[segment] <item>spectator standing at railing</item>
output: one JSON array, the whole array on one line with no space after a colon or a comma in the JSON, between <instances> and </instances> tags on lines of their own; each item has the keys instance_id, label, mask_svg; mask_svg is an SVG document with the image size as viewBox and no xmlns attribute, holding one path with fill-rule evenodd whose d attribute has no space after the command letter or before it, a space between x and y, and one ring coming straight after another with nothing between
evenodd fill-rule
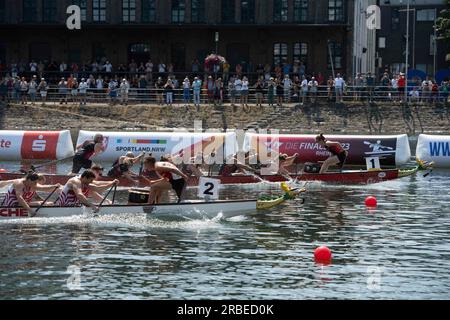
<instances>
[{"instance_id":1,"label":"spectator standing at railing","mask_svg":"<svg viewBox=\"0 0 450 320\"><path fill-rule=\"evenodd\" d=\"M247 77L245 75L242 80L241 91L241 103L244 111L248 111L248 106L249 86L249 81Z\"/></svg>"},{"instance_id":2,"label":"spectator standing at railing","mask_svg":"<svg viewBox=\"0 0 450 320\"><path fill-rule=\"evenodd\" d=\"M276 65L274 69L276 79L281 79L282 77L282 69L280 65Z\"/></svg>"},{"instance_id":3,"label":"spectator standing at railing","mask_svg":"<svg viewBox=\"0 0 450 320\"><path fill-rule=\"evenodd\" d=\"M308 81L305 76L302 76L302 80L300 85L301 89L301 105L305 105L304 104L306 101L308 94L308 89L309 91L308 85Z\"/></svg>"},{"instance_id":4,"label":"spectator standing at railing","mask_svg":"<svg viewBox=\"0 0 450 320\"><path fill-rule=\"evenodd\" d=\"M207 90L208 102L211 106L213 103L214 99L214 95L215 83L212 77L213 76L208 76L207 81Z\"/></svg>"},{"instance_id":5,"label":"spectator standing at railing","mask_svg":"<svg viewBox=\"0 0 450 320\"><path fill-rule=\"evenodd\" d=\"M353 85L354 85L354 101L360 101L365 84L364 83L364 79L360 73L357 73L356 77L355 77Z\"/></svg>"},{"instance_id":6,"label":"spectator standing at railing","mask_svg":"<svg viewBox=\"0 0 450 320\"><path fill-rule=\"evenodd\" d=\"M164 87L164 88L166 95L166 105L172 107L173 103L173 98L174 86L171 79L169 78L167 81L167 82Z\"/></svg>"},{"instance_id":7,"label":"spectator standing at railing","mask_svg":"<svg viewBox=\"0 0 450 320\"><path fill-rule=\"evenodd\" d=\"M28 84L25 78L26 77L22 77L20 83L20 88L21 104L26 104L27 102Z\"/></svg>"},{"instance_id":8,"label":"spectator standing at railing","mask_svg":"<svg viewBox=\"0 0 450 320\"><path fill-rule=\"evenodd\" d=\"M108 61L107 60L104 66L105 70L105 71L107 74L111 74L113 71L113 65Z\"/></svg>"},{"instance_id":9,"label":"spectator standing at railing","mask_svg":"<svg viewBox=\"0 0 450 320\"><path fill-rule=\"evenodd\" d=\"M97 72L98 74L99 68L99 63L98 65L97 61L93 61L91 65L91 69L92 73L96 74Z\"/></svg>"},{"instance_id":10,"label":"spectator standing at railing","mask_svg":"<svg viewBox=\"0 0 450 320\"><path fill-rule=\"evenodd\" d=\"M437 103L439 99L439 87L436 81L432 80L431 83L431 87L432 103Z\"/></svg>"},{"instance_id":11,"label":"spectator standing at railing","mask_svg":"<svg viewBox=\"0 0 450 320\"><path fill-rule=\"evenodd\" d=\"M317 95L318 89L318 83L314 76L312 77L308 84L308 86L310 94L310 99L311 103L315 103Z\"/></svg>"},{"instance_id":12,"label":"spectator standing at railing","mask_svg":"<svg viewBox=\"0 0 450 320\"><path fill-rule=\"evenodd\" d=\"M341 103L339 102L343 102L343 94L345 86L345 82L339 72L337 75L337 76L334 81L334 85L336 94L336 102Z\"/></svg>"},{"instance_id":13,"label":"spectator standing at railing","mask_svg":"<svg viewBox=\"0 0 450 320\"><path fill-rule=\"evenodd\" d=\"M18 75L18 68L17 63L13 62L11 64L11 76L15 79Z\"/></svg>"},{"instance_id":14,"label":"spectator standing at railing","mask_svg":"<svg viewBox=\"0 0 450 320\"><path fill-rule=\"evenodd\" d=\"M199 59L195 59L192 63L192 72L196 77L200 72L200 64L198 60Z\"/></svg>"},{"instance_id":15,"label":"spectator standing at railing","mask_svg":"<svg viewBox=\"0 0 450 320\"><path fill-rule=\"evenodd\" d=\"M67 92L68 94L67 82L66 82L64 77L63 76L58 84L58 87L59 103L62 104L65 102L67 105Z\"/></svg>"},{"instance_id":16,"label":"spectator standing at railing","mask_svg":"<svg viewBox=\"0 0 450 320\"><path fill-rule=\"evenodd\" d=\"M375 86L375 78L372 76L371 72L368 72L366 78L366 86L368 94L369 100L370 101L372 101L373 98L373 94Z\"/></svg>"},{"instance_id":17,"label":"spectator standing at railing","mask_svg":"<svg viewBox=\"0 0 450 320\"><path fill-rule=\"evenodd\" d=\"M127 106L128 104L128 99L130 87L130 85L126 78L123 78L120 87L121 105ZM145 78L144 79L145 81Z\"/></svg>"},{"instance_id":18,"label":"spectator standing at railing","mask_svg":"<svg viewBox=\"0 0 450 320\"><path fill-rule=\"evenodd\" d=\"M390 86L391 82L389 78L389 74L388 73L384 73L382 78L380 82L381 82L381 86L382 94L386 96L389 96L390 90Z\"/></svg>"},{"instance_id":19,"label":"spectator standing at railing","mask_svg":"<svg viewBox=\"0 0 450 320\"><path fill-rule=\"evenodd\" d=\"M60 73L65 74L65 73L67 70L67 65L64 61L62 62L61 63L59 67Z\"/></svg>"},{"instance_id":20,"label":"spectator standing at railing","mask_svg":"<svg viewBox=\"0 0 450 320\"><path fill-rule=\"evenodd\" d=\"M36 75L33 75L33 77L29 84L28 89L28 93L30 97L30 100L33 106L35 105L37 88L38 85L36 81L37 81Z\"/></svg>"},{"instance_id":21,"label":"spectator standing at railing","mask_svg":"<svg viewBox=\"0 0 450 320\"><path fill-rule=\"evenodd\" d=\"M284 80L283 78L284 95L284 99L286 103L290 103L291 92L292 88L292 81L289 76L289 73L285 73ZM285 66L285 71L289 69L290 71L290 65L289 67L286 63Z\"/></svg>"},{"instance_id":22,"label":"spectator standing at railing","mask_svg":"<svg viewBox=\"0 0 450 320\"><path fill-rule=\"evenodd\" d=\"M79 89L80 101L80 105L86 105L86 101L87 91L89 87L86 81L85 82L85 78L82 78L78 89Z\"/></svg>"},{"instance_id":23,"label":"spectator standing at railing","mask_svg":"<svg viewBox=\"0 0 450 320\"><path fill-rule=\"evenodd\" d=\"M223 63L222 67L223 71L223 83L226 84L228 83L229 79L230 64L228 62L224 62L226 63Z\"/></svg>"},{"instance_id":24,"label":"spectator standing at railing","mask_svg":"<svg viewBox=\"0 0 450 320\"><path fill-rule=\"evenodd\" d=\"M274 105L274 99L276 88L276 84L273 77L272 76L269 80L267 87L268 92L267 93L267 98L269 106L269 107L273 107Z\"/></svg>"},{"instance_id":25,"label":"spectator standing at railing","mask_svg":"<svg viewBox=\"0 0 450 320\"><path fill-rule=\"evenodd\" d=\"M146 77L143 75L141 75L138 82L138 87L140 89L136 92L138 92L138 100L141 100L146 94L146 90L148 86L148 82ZM127 81L129 88L130 86L130 85ZM122 82L123 84L123 81Z\"/></svg>"},{"instance_id":26,"label":"spectator standing at railing","mask_svg":"<svg viewBox=\"0 0 450 320\"><path fill-rule=\"evenodd\" d=\"M190 95L191 85L190 81L188 77L186 77L183 82L182 87L183 85L183 99L184 105L185 107L189 107L190 101Z\"/></svg>"},{"instance_id":27,"label":"spectator standing at railing","mask_svg":"<svg viewBox=\"0 0 450 320\"><path fill-rule=\"evenodd\" d=\"M130 74L129 76L132 78L137 74L137 71L138 67L134 59L133 58L128 66L128 70Z\"/></svg>"},{"instance_id":28,"label":"spectator standing at railing","mask_svg":"<svg viewBox=\"0 0 450 320\"><path fill-rule=\"evenodd\" d=\"M282 71L284 75L289 75L291 73L291 69L292 69L290 64L286 62L284 62L283 65Z\"/></svg>"},{"instance_id":29,"label":"spectator standing at railing","mask_svg":"<svg viewBox=\"0 0 450 320\"><path fill-rule=\"evenodd\" d=\"M217 106L221 106L223 102L223 85L222 80L223 79L219 78L215 81L214 92L214 105Z\"/></svg>"},{"instance_id":30,"label":"spectator standing at railing","mask_svg":"<svg viewBox=\"0 0 450 320\"><path fill-rule=\"evenodd\" d=\"M400 76L397 83L398 85L398 92L400 96L400 101L402 104L405 93L406 85L406 79L403 73L400 73ZM407 102L406 100L405 102Z\"/></svg>"},{"instance_id":31,"label":"spectator standing at railing","mask_svg":"<svg viewBox=\"0 0 450 320\"><path fill-rule=\"evenodd\" d=\"M195 77L192 85L193 89L194 101L194 106L196 107L200 107L201 100L201 96L202 82L198 77Z\"/></svg>"},{"instance_id":32,"label":"spectator standing at railing","mask_svg":"<svg viewBox=\"0 0 450 320\"><path fill-rule=\"evenodd\" d=\"M324 84L324 79L325 81L323 74L320 72L319 72L316 78L317 81L319 86L325 85Z\"/></svg>"},{"instance_id":33,"label":"spectator standing at railing","mask_svg":"<svg viewBox=\"0 0 450 320\"><path fill-rule=\"evenodd\" d=\"M269 82L270 78L272 77L271 74L271 69L272 69L270 64L266 63L268 64L265 64L264 69L264 78L265 82Z\"/></svg>"},{"instance_id":34,"label":"spectator standing at railing","mask_svg":"<svg viewBox=\"0 0 450 320\"><path fill-rule=\"evenodd\" d=\"M242 69L243 69L241 64L239 63L238 63L235 68L235 71L238 78L240 78L242 75Z\"/></svg>"},{"instance_id":35,"label":"spectator standing at railing","mask_svg":"<svg viewBox=\"0 0 450 320\"><path fill-rule=\"evenodd\" d=\"M236 92L236 103L239 104L241 103L242 83L242 82L239 76L237 75L236 75L234 83Z\"/></svg>"},{"instance_id":36,"label":"spectator standing at railing","mask_svg":"<svg viewBox=\"0 0 450 320\"><path fill-rule=\"evenodd\" d=\"M151 60L147 60L149 61L145 64L146 76L146 80L150 82L153 80L153 68L154 66Z\"/></svg>"},{"instance_id":37,"label":"spectator standing at railing","mask_svg":"<svg viewBox=\"0 0 450 320\"><path fill-rule=\"evenodd\" d=\"M161 61L158 66L158 72L160 77L161 77L165 76L166 72L166 65Z\"/></svg>"},{"instance_id":38,"label":"spectator standing at railing","mask_svg":"<svg viewBox=\"0 0 450 320\"><path fill-rule=\"evenodd\" d=\"M108 89L109 93L108 94L110 101L110 105L115 105L116 103L117 95L118 83L113 79L111 79L108 85Z\"/></svg>"},{"instance_id":39,"label":"spectator standing at railing","mask_svg":"<svg viewBox=\"0 0 450 320\"><path fill-rule=\"evenodd\" d=\"M235 79L233 76L229 79L228 86L228 92L230 97L231 107L233 107L235 106L236 96Z\"/></svg>"},{"instance_id":40,"label":"spectator standing at railing","mask_svg":"<svg viewBox=\"0 0 450 320\"><path fill-rule=\"evenodd\" d=\"M298 75L295 75L294 78L292 86L292 90L293 92L292 97L293 97L292 101L300 103L301 99L301 83L300 79Z\"/></svg>"},{"instance_id":41,"label":"spectator standing at railing","mask_svg":"<svg viewBox=\"0 0 450 320\"><path fill-rule=\"evenodd\" d=\"M263 108L264 90L264 80L262 73L259 77L255 86L256 98L256 107L260 107Z\"/></svg>"},{"instance_id":42,"label":"spectator standing at railing","mask_svg":"<svg viewBox=\"0 0 450 320\"><path fill-rule=\"evenodd\" d=\"M71 81L68 84L69 90L70 88L71 98L73 103L75 106L78 102L78 89L79 85L76 77L71 77Z\"/></svg>"},{"instance_id":43,"label":"spectator standing at railing","mask_svg":"<svg viewBox=\"0 0 450 320\"><path fill-rule=\"evenodd\" d=\"M446 79L441 82L440 92L440 96L443 98L438 99L443 102L445 102L444 103L448 101L450 89L450 81L447 79Z\"/></svg>"},{"instance_id":44,"label":"spectator standing at railing","mask_svg":"<svg viewBox=\"0 0 450 320\"><path fill-rule=\"evenodd\" d=\"M432 85L431 81L429 77L425 77L427 78L422 82L421 86L422 94L422 101L425 102L430 101L431 95L431 91Z\"/></svg>"},{"instance_id":45,"label":"spectator standing at railing","mask_svg":"<svg viewBox=\"0 0 450 320\"><path fill-rule=\"evenodd\" d=\"M276 81L276 89L277 103L277 107L278 105L281 109L283 106L283 101L284 89L283 84L280 77Z\"/></svg>"},{"instance_id":46,"label":"spectator standing at railing","mask_svg":"<svg viewBox=\"0 0 450 320\"><path fill-rule=\"evenodd\" d=\"M164 103L164 84L162 78L163 77L158 77L157 81L155 83L156 94L157 100L157 104L162 106Z\"/></svg>"},{"instance_id":47,"label":"spectator standing at railing","mask_svg":"<svg viewBox=\"0 0 450 320\"><path fill-rule=\"evenodd\" d=\"M30 72L33 73L37 72L37 63L33 60L32 60L29 65L30 67Z\"/></svg>"},{"instance_id":48,"label":"spectator standing at railing","mask_svg":"<svg viewBox=\"0 0 450 320\"><path fill-rule=\"evenodd\" d=\"M96 81L96 88L100 94L103 91L104 87L104 81L102 77L103 76L99 76Z\"/></svg>"},{"instance_id":49,"label":"spectator standing at railing","mask_svg":"<svg viewBox=\"0 0 450 320\"><path fill-rule=\"evenodd\" d=\"M70 68L72 72L74 77L77 78L78 78L79 74L79 67L77 63L73 62Z\"/></svg>"},{"instance_id":50,"label":"spectator standing at railing","mask_svg":"<svg viewBox=\"0 0 450 320\"><path fill-rule=\"evenodd\" d=\"M47 97L48 85L46 81L45 82L45 78L41 78L41 81L38 86L37 89L40 93L42 102L42 105L45 106L46 101Z\"/></svg>"},{"instance_id":51,"label":"spectator standing at railing","mask_svg":"<svg viewBox=\"0 0 450 320\"><path fill-rule=\"evenodd\" d=\"M396 75L395 74L391 80L391 96L394 101L397 101L398 95L398 76Z\"/></svg>"}]
</instances>

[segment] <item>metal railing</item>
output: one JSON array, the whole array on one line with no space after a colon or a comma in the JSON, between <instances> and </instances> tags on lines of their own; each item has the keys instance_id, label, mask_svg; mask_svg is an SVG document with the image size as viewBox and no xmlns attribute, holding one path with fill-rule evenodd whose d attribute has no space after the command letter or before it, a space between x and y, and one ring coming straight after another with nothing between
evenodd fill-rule
<instances>
[{"instance_id":1,"label":"metal railing","mask_svg":"<svg viewBox=\"0 0 450 320\"><path fill-rule=\"evenodd\" d=\"M75 104L86 103L104 103L117 104L121 103L134 104L167 104L167 93L164 89L148 88L130 88L127 95L119 88L115 90L90 88L84 95L80 90L62 89L55 86L49 86L45 100L41 96L40 92L31 95L28 91L22 92L10 88L7 92L0 93L0 101L2 96L10 102L17 103L24 101L30 102L71 103ZM388 89L381 87L362 88L358 87L347 87L342 91L322 86L315 92L307 91L283 90L280 96L275 92L270 96L267 88L257 92L255 88L249 88L247 98L248 103L255 104L260 98L263 104L292 104L313 103L322 101L343 102L365 102L369 101L380 102L404 102L404 94L397 90ZM241 91L230 92L227 88L222 89L220 97L214 95L214 91L209 91L203 87L200 92L200 104L218 104L229 103L242 104L244 96ZM449 93L441 90L437 92L420 92L418 97L409 95L409 102L438 103L447 103L449 98ZM178 105L186 104L185 100L192 104L194 100L194 93L191 88L186 96L183 88L173 89L173 104Z\"/></svg>"}]
</instances>

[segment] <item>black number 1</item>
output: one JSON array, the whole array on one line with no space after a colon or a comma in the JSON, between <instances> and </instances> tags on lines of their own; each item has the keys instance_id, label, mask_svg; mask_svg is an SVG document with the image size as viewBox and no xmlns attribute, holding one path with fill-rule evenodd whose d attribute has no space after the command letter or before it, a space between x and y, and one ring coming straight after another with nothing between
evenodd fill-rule
<instances>
[{"instance_id":1,"label":"black number 1","mask_svg":"<svg viewBox=\"0 0 450 320\"><path fill-rule=\"evenodd\" d=\"M372 168L375 169L375 161L376 160L372 159L370 161L372 164Z\"/></svg>"},{"instance_id":2,"label":"black number 1","mask_svg":"<svg viewBox=\"0 0 450 320\"><path fill-rule=\"evenodd\" d=\"M209 187L207 188L209 189L205 190L204 194L206 195L210 195L212 196L214 195L212 191L214 188L214 184L209 182L205 184L205 187Z\"/></svg>"}]
</instances>

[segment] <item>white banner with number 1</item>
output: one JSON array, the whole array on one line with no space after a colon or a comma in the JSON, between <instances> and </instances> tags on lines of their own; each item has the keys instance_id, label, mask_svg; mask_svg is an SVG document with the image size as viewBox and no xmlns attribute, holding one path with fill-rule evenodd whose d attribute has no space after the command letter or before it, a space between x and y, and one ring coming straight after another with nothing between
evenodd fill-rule
<instances>
[{"instance_id":1,"label":"white banner with number 1","mask_svg":"<svg viewBox=\"0 0 450 320\"><path fill-rule=\"evenodd\" d=\"M220 180L202 177L198 180L200 180L199 185L199 198L206 199L213 199L215 200L219 199Z\"/></svg>"},{"instance_id":2,"label":"white banner with number 1","mask_svg":"<svg viewBox=\"0 0 450 320\"><path fill-rule=\"evenodd\" d=\"M381 166L380 165L380 161L379 157L368 157L370 158L366 158L367 170L370 171L376 170L380 170Z\"/></svg>"}]
</instances>

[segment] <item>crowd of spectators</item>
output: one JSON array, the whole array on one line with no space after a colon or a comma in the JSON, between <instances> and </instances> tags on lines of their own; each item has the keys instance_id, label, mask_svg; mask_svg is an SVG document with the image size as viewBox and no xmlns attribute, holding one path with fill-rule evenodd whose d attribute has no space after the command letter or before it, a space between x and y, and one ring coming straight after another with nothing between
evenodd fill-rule
<instances>
[{"instance_id":1,"label":"crowd of spectators","mask_svg":"<svg viewBox=\"0 0 450 320\"><path fill-rule=\"evenodd\" d=\"M45 104L48 96L52 96L61 104L71 103L85 105L93 96L107 98L111 104L119 103L127 105L132 94L134 101L172 106L174 102L183 102L186 107L192 103L197 107L202 103L220 105L228 100L232 106L239 104L245 109L249 108L249 95L257 106L269 105L282 107L284 103L298 103L315 102L319 97L340 102L346 100L379 99L403 102L408 95L411 101L435 102L448 100L450 83L447 79L439 84L431 78L422 79L409 79L407 84L404 73L391 74L387 71L378 79L371 73L355 75L346 79L339 73L326 79L321 72L309 72L303 63L285 64L275 66L259 64L255 67L250 64L237 64L232 72L228 62L209 70L197 60L193 61L190 72L176 73L172 63L166 65L163 61L156 65L151 61L137 63L133 60L127 65L121 64L115 68L107 58L96 61L79 65L75 63L47 63L32 61L28 63L12 63L6 67L0 60L0 99L26 104L28 100L33 104L38 100Z\"/></svg>"}]
</instances>

